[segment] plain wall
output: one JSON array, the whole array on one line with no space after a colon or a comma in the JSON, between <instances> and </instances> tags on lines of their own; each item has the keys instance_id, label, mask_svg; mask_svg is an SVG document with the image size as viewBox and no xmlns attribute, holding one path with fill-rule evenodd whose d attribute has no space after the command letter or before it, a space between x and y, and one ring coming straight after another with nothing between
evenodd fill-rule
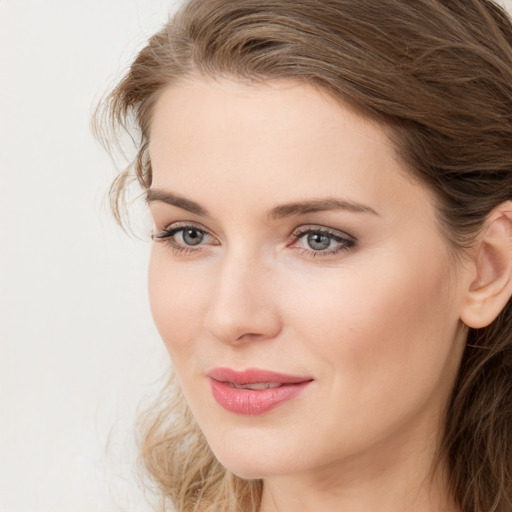
<instances>
[{"instance_id":1,"label":"plain wall","mask_svg":"<svg viewBox=\"0 0 512 512\"><path fill-rule=\"evenodd\" d=\"M160 0L0 0L0 507L0 512L74 512L149 511L134 478L133 418L140 399L155 393L158 379L165 371L169 361L153 326L147 302L146 273L149 238L129 238L114 225L105 204L105 194L114 172L111 162L92 137L89 127L92 106L127 66L147 37L163 23L176 2ZM150 226L141 214L142 232ZM512 11L512 0L505 2Z\"/></svg>"},{"instance_id":2,"label":"plain wall","mask_svg":"<svg viewBox=\"0 0 512 512\"><path fill-rule=\"evenodd\" d=\"M133 417L139 400L157 389L153 383L165 370L169 362L152 322L146 294L146 272L149 238L129 238L114 224L105 201L106 191L115 172L111 161L92 136L89 124L93 105L127 66L146 38L164 22L174 2L155 0L0 0L0 470L0 512L98 512L120 510L143 512L145 508L134 480ZM142 220L141 236L149 232L150 224Z\"/></svg>"}]
</instances>

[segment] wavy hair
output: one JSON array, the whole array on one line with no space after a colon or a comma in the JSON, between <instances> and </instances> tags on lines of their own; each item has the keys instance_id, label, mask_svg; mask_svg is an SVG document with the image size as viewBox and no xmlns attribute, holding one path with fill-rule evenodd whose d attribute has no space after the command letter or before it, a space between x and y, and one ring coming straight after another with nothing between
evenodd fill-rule
<instances>
[{"instance_id":1,"label":"wavy hair","mask_svg":"<svg viewBox=\"0 0 512 512\"><path fill-rule=\"evenodd\" d=\"M230 0L188 0L139 53L124 77L99 107L95 117L105 129L103 140L112 140L120 128L137 135L136 156L112 184L111 201L115 217L121 222L123 198L129 181L136 180L144 190L151 186L152 172L148 150L152 110L163 89L198 75L213 77L225 76L256 83L280 78L316 85L388 129L397 151L414 176L436 192L439 221L455 250L469 246L492 208L512 198L512 22L504 10L491 0ZM493 323L486 328L469 331L468 342L446 414L441 454L449 463L449 486L455 500L464 512L510 512L512 508L512 307L510 302ZM179 512L258 511L262 482L243 480L230 473L216 460L190 413L172 377L156 404L140 418L140 456L166 503L173 503Z\"/></svg>"}]
</instances>

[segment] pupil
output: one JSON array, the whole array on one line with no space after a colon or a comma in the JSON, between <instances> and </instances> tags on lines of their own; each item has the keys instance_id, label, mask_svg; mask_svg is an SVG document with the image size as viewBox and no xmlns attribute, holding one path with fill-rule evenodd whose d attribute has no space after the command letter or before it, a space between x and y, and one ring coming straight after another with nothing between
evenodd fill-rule
<instances>
[{"instance_id":1,"label":"pupil","mask_svg":"<svg viewBox=\"0 0 512 512\"><path fill-rule=\"evenodd\" d=\"M203 240L204 234L197 230L193 229L188 229L183 232L183 238L184 242L188 245L197 245Z\"/></svg>"},{"instance_id":2,"label":"pupil","mask_svg":"<svg viewBox=\"0 0 512 512\"><path fill-rule=\"evenodd\" d=\"M317 250L324 250L328 248L330 244L330 238L326 236L319 233L313 233L308 235L307 240L308 244L312 249Z\"/></svg>"}]
</instances>

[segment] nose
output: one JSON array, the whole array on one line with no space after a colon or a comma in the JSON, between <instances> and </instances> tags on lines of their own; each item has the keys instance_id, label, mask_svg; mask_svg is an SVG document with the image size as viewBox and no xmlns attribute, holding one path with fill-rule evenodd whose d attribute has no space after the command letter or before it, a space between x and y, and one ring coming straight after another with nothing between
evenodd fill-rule
<instances>
[{"instance_id":1,"label":"nose","mask_svg":"<svg viewBox=\"0 0 512 512\"><path fill-rule=\"evenodd\" d=\"M249 258L241 254L226 255L221 263L221 267L216 279L205 320L206 329L217 339L226 343L235 344L274 338L281 331L281 320L275 300L276 289L272 281L272 270L260 260Z\"/></svg>"}]
</instances>

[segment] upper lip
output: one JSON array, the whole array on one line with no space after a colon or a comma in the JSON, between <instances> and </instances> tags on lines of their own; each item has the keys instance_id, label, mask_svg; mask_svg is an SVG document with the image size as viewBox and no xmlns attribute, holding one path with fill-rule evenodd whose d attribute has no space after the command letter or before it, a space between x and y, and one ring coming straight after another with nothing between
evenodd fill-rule
<instances>
[{"instance_id":1,"label":"upper lip","mask_svg":"<svg viewBox=\"0 0 512 512\"><path fill-rule=\"evenodd\" d=\"M222 382L229 382L237 385L263 383L294 384L314 380L310 377L306 376L299 376L279 373L262 369L252 368L241 371L239 371L228 368L218 367L207 372L207 376L215 380Z\"/></svg>"}]
</instances>

